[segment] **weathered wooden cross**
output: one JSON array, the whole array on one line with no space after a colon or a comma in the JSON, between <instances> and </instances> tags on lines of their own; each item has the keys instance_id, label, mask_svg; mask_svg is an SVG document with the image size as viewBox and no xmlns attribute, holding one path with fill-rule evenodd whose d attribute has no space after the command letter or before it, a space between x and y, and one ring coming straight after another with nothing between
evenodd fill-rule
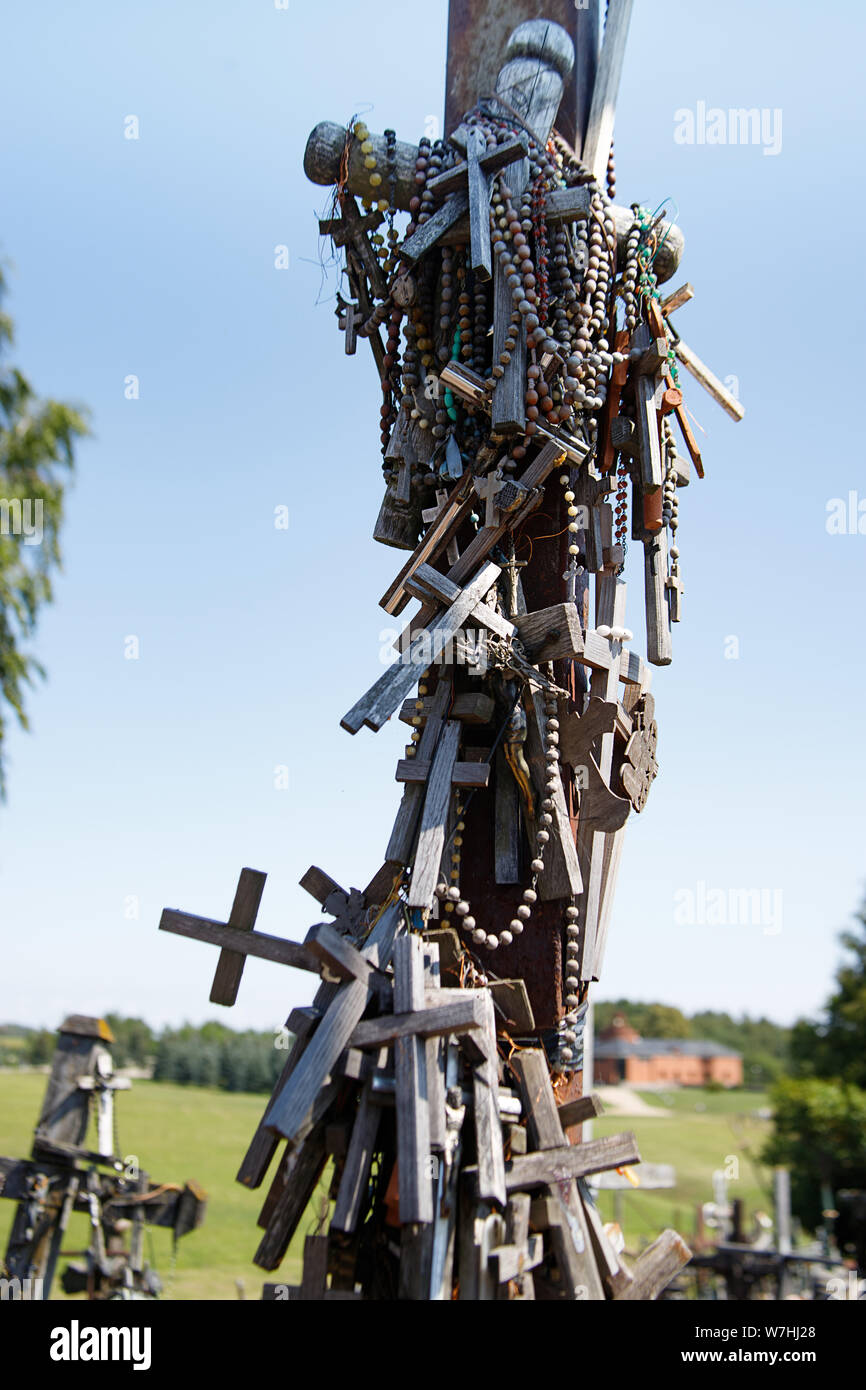
<instances>
[{"instance_id":1,"label":"weathered wooden cross","mask_svg":"<svg viewBox=\"0 0 866 1390\"><path fill-rule=\"evenodd\" d=\"M245 868L241 872L231 912L227 923L170 909L164 909L159 926L161 930L219 947L221 953L218 961L210 994L211 1002L231 1007L235 1003L247 956L251 955L295 968L317 972L320 965L304 945L253 930L266 878L263 872Z\"/></svg>"}]
</instances>

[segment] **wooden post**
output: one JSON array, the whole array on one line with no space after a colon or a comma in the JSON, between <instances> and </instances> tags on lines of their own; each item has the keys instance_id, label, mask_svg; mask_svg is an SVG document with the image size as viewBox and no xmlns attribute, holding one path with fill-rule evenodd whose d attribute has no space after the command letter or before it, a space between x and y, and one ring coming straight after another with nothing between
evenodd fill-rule
<instances>
[{"instance_id":1,"label":"wooden post","mask_svg":"<svg viewBox=\"0 0 866 1390\"><path fill-rule=\"evenodd\" d=\"M502 53L509 35L519 23L532 19L548 19L558 24L572 37L575 48L575 66L565 89L557 120L558 129L573 147L580 151L586 129L597 62L599 26L599 0L589 0L577 6L572 0L486 0L482 6L475 0L449 0L447 73L444 134L448 135L458 126L463 116L479 99L494 92Z\"/></svg>"}]
</instances>

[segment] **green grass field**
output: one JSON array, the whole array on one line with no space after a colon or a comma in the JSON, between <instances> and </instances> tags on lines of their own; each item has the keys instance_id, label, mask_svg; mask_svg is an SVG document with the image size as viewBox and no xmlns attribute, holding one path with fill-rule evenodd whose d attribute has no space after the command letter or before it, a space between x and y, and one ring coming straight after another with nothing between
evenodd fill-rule
<instances>
[{"instance_id":1,"label":"green grass field","mask_svg":"<svg viewBox=\"0 0 866 1390\"><path fill-rule=\"evenodd\" d=\"M756 1161L771 1124L754 1113L767 1107L766 1095L758 1092L713 1092L690 1088L676 1091L640 1093L647 1104L674 1112L668 1117L601 1116L592 1123L595 1138L627 1129L635 1133L643 1160L674 1165L678 1182L674 1189L654 1191L629 1190L623 1197L623 1225L629 1249L636 1249L670 1225L687 1239L694 1234L697 1204L713 1200L712 1175L717 1169L739 1174L728 1181L729 1199L741 1198L745 1201L747 1230L756 1211L772 1212L771 1177ZM613 1219L614 1193L602 1193L600 1205L605 1220Z\"/></svg>"},{"instance_id":2,"label":"green grass field","mask_svg":"<svg viewBox=\"0 0 866 1390\"><path fill-rule=\"evenodd\" d=\"M255 1223L267 1186L253 1193L236 1184L234 1176L264 1107L266 1097L138 1081L117 1099L121 1155L137 1155L143 1168L159 1181L197 1180L209 1194L205 1225L179 1242L176 1267L171 1271L171 1233L153 1230L148 1256L164 1280L166 1298L230 1300L238 1297L237 1281L242 1281L247 1299L259 1299L264 1280L298 1282L303 1237L312 1222L303 1223L278 1275L264 1273L250 1262L261 1234ZM693 1232L696 1205L712 1199L712 1173L738 1160L739 1177L729 1182L729 1196L744 1198L749 1221L756 1209L770 1210L767 1179L749 1159L760 1149L769 1124L753 1115L767 1103L761 1093L685 1091L643 1094L646 1102L675 1112L669 1117L604 1116L594 1121L594 1136L632 1129L645 1161L673 1164L677 1171L677 1188L658 1192L628 1191L623 1198L623 1223L629 1250L636 1250L671 1225L688 1239ZM37 1073L0 1072L0 1154L26 1156L45 1086L45 1076ZM78 1214L69 1225L64 1249L82 1249L87 1239L86 1219ZM0 1201L0 1251L4 1250L14 1204ZM613 1193L602 1193L601 1206L605 1220L613 1217Z\"/></svg>"}]
</instances>

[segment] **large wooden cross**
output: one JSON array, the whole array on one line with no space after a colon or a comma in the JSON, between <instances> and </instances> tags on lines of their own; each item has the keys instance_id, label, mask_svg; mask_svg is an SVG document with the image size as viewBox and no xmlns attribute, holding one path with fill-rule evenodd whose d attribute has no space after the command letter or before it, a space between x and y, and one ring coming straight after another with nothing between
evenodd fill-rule
<instances>
[{"instance_id":1,"label":"large wooden cross","mask_svg":"<svg viewBox=\"0 0 866 1390\"><path fill-rule=\"evenodd\" d=\"M490 241L484 224L489 180L497 174L496 160L507 159L501 174L515 198L521 195L528 167L522 141L528 128L543 149L554 121L598 177L607 163L630 8L629 0L611 0L601 51L598 0L575 6L568 0L508 0L493 7L451 0L445 131L466 158L430 183L444 201L400 251L410 264L432 246L470 242L475 270L484 277ZM431 659L452 634L485 597L474 586L493 561L501 569L501 545L515 529L532 540L535 508L539 537L553 528L541 517L560 512L560 473L565 467L587 495L598 562L616 568L615 546L604 530L601 499L611 483L583 477L587 447L538 420L537 440L545 446L520 477L499 488L496 480L481 481L486 507L484 523L451 565L446 577L459 593L431 590L429 568L452 544L478 501L471 475L459 479L382 602L388 613L399 613L413 595L422 595L422 606L400 643L405 648L426 634L418 649ZM562 899L536 903L532 929L502 953L506 972L525 978L538 1028L555 1028L566 1012L560 942ZM501 380L492 388L459 363L451 363L439 379L470 407L489 415L492 430L502 438L525 428L523 335ZM522 575L530 614L552 610L566 597L584 600L584 590L568 552L568 535L540 546ZM342 127L325 121L310 135L304 167L312 181L332 185L340 179L348 191L362 197L369 184L362 157ZM493 846L485 840L486 796L471 806L466 830L474 851L464 858L466 898L490 902L503 923L514 913L514 886L495 882ZM406 862L429 791L429 780L438 739L451 716L441 709L425 728L419 753L428 781L408 784L386 856L391 863ZM379 728L408 696L420 671L403 661L386 673L343 719L346 729ZM621 679L640 679L647 668L597 632L606 619L598 613L581 661L596 662L594 681L615 693ZM518 115L516 140L491 152L475 146L462 116L478 101L509 119ZM550 226L590 216L590 189L578 186L549 193L544 213ZM398 141L394 150L393 204L406 210L415 192L415 149ZM661 284L674 272L684 244L678 229L664 225L653 267ZM512 309L510 288L494 268L494 354L501 352ZM634 219L629 206L611 208L621 257ZM599 801L611 796L604 735L595 793ZM370 134L374 157L384 166L389 154L384 137ZM574 42L576 62L557 31L538 22L545 20L561 25ZM572 669L562 658L554 673L560 685L572 679ZM431 833L440 834L435 805L431 803ZM663 481L656 471L649 484L658 488ZM563 572L575 574L567 592ZM416 890L426 900L426 884Z\"/></svg>"}]
</instances>

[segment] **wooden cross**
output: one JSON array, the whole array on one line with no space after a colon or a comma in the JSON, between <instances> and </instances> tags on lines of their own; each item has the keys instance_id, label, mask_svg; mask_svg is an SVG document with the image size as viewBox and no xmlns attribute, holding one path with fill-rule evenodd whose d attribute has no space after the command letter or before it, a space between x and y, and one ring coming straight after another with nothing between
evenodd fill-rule
<instances>
[{"instance_id":1,"label":"wooden cross","mask_svg":"<svg viewBox=\"0 0 866 1390\"><path fill-rule=\"evenodd\" d=\"M667 343L664 337L653 339L647 324L640 324L633 335L632 348L634 359L632 374L639 450L639 474L643 493L653 493L663 486L664 478L658 413L667 384L665 377Z\"/></svg>"},{"instance_id":2,"label":"wooden cross","mask_svg":"<svg viewBox=\"0 0 866 1390\"><path fill-rule=\"evenodd\" d=\"M633 729L625 747L623 763L620 769L620 780L637 813L645 806L650 787L658 772L658 765L655 757L658 733L657 724L654 717L655 705L653 696L647 692L638 702L632 711Z\"/></svg>"},{"instance_id":3,"label":"wooden cross","mask_svg":"<svg viewBox=\"0 0 866 1390\"><path fill-rule=\"evenodd\" d=\"M587 633L581 662L592 667L591 694L606 704L617 703L619 681L628 675L638 679L629 683L640 683L645 669L639 659L623 651L623 640L631 635L623 626L625 616L626 586L609 571L598 575L596 587L596 631ZM578 828L578 852L584 884L580 905L581 941L581 979L593 979L596 941L602 904L607 850L608 856L613 844L607 844L607 834L579 817ZM604 785L610 788L614 734L611 726L600 738L597 765ZM614 837L623 835L621 829L614 832Z\"/></svg>"},{"instance_id":4,"label":"wooden cross","mask_svg":"<svg viewBox=\"0 0 866 1390\"><path fill-rule=\"evenodd\" d=\"M682 596L685 589L677 571L671 571L668 575L665 586L670 622L680 622L682 617Z\"/></svg>"},{"instance_id":5,"label":"wooden cross","mask_svg":"<svg viewBox=\"0 0 866 1390\"><path fill-rule=\"evenodd\" d=\"M648 531L643 533L645 572L645 594L647 637L647 658L654 665L668 665L672 662L671 611L670 603L668 543L667 530L661 529L654 533Z\"/></svg>"},{"instance_id":6,"label":"wooden cross","mask_svg":"<svg viewBox=\"0 0 866 1390\"><path fill-rule=\"evenodd\" d=\"M412 471L419 461L418 453L408 412L402 408L391 434L385 455L385 462L397 465L397 478L394 490L395 501L408 506L411 499L411 483Z\"/></svg>"},{"instance_id":7,"label":"wooden cross","mask_svg":"<svg viewBox=\"0 0 866 1390\"><path fill-rule=\"evenodd\" d=\"M370 888L362 892L354 888L347 891L316 866L311 866L299 882L301 887L317 901L324 911L335 918L334 927L342 933L354 936L363 932L365 910L368 903Z\"/></svg>"},{"instance_id":8,"label":"wooden cross","mask_svg":"<svg viewBox=\"0 0 866 1390\"><path fill-rule=\"evenodd\" d=\"M586 569L593 574L605 565L604 552L604 536L601 517L604 501L617 489L614 475L596 472L589 462L580 472L571 489L575 496L575 505L584 509L588 516L589 525L583 529Z\"/></svg>"},{"instance_id":9,"label":"wooden cross","mask_svg":"<svg viewBox=\"0 0 866 1390\"><path fill-rule=\"evenodd\" d=\"M444 489L436 489L436 506L422 510L422 520L428 525L432 525L447 515L449 508L449 492ZM452 535L447 544L445 551L449 565L455 564L459 557L459 550L457 544L456 537Z\"/></svg>"},{"instance_id":10,"label":"wooden cross","mask_svg":"<svg viewBox=\"0 0 866 1390\"><path fill-rule=\"evenodd\" d=\"M492 263L490 233L490 175L495 167L503 167L508 161L508 156L496 151L497 166L492 166L490 157L486 155L486 141L482 132L472 127L466 134L466 162L438 178L446 180L452 190L456 178L466 182L470 222L470 263L472 271L480 281L489 281L492 277ZM432 182L435 197L437 179Z\"/></svg>"},{"instance_id":11,"label":"wooden cross","mask_svg":"<svg viewBox=\"0 0 866 1390\"><path fill-rule=\"evenodd\" d=\"M473 130L467 142L467 159L429 181L427 187L438 198L445 198L445 203L399 248L401 257L413 264L444 236L469 211L473 268L482 279L491 279L489 218L490 178L494 173L526 155L526 145L516 136L484 153L486 148L482 134Z\"/></svg>"},{"instance_id":12,"label":"wooden cross","mask_svg":"<svg viewBox=\"0 0 866 1390\"><path fill-rule=\"evenodd\" d=\"M458 587L452 582L446 602L451 604L445 612L416 634L402 659L394 663L341 720L341 726L354 735L365 724L376 732L384 724L417 682L419 674L433 662L438 661L447 645L471 615L496 630L511 627L482 602L500 574L499 567L486 561L478 570L473 580L454 595L453 590ZM448 583L445 577L431 570L429 585ZM425 567L421 565L407 587L411 593Z\"/></svg>"},{"instance_id":13,"label":"wooden cross","mask_svg":"<svg viewBox=\"0 0 866 1390\"><path fill-rule=\"evenodd\" d=\"M320 235L331 235L336 245L352 250L365 273L375 298L385 300L388 295L387 282L367 234L381 224L384 219L382 212L374 212L362 218L353 197L344 194L340 202L340 218L319 222Z\"/></svg>"},{"instance_id":14,"label":"wooden cross","mask_svg":"<svg viewBox=\"0 0 866 1390\"><path fill-rule=\"evenodd\" d=\"M518 601L518 588L520 581L520 570L527 566L528 561L517 561L513 540L510 536L509 541L511 553L504 567L508 577L509 595L509 602L508 607L509 615L513 618L518 615L519 608Z\"/></svg>"},{"instance_id":15,"label":"wooden cross","mask_svg":"<svg viewBox=\"0 0 866 1390\"><path fill-rule=\"evenodd\" d=\"M221 947L209 1001L231 1007L235 1003L247 956L252 955L285 965L318 973L320 964L304 945L253 930L266 878L266 873L245 868L241 872L231 912L227 924L171 909L163 910L159 926L161 930Z\"/></svg>"},{"instance_id":16,"label":"wooden cross","mask_svg":"<svg viewBox=\"0 0 866 1390\"><path fill-rule=\"evenodd\" d=\"M429 910L433 903L436 885L439 880L441 859L445 844L446 822L451 799L453 778L461 732L459 722L450 720L445 723L431 766L408 897L408 906Z\"/></svg>"},{"instance_id":17,"label":"wooden cross","mask_svg":"<svg viewBox=\"0 0 866 1390\"><path fill-rule=\"evenodd\" d=\"M345 330L345 355L355 355L357 346L357 328L366 320L356 304L344 301L341 297L339 309L339 327Z\"/></svg>"},{"instance_id":18,"label":"wooden cross","mask_svg":"<svg viewBox=\"0 0 866 1390\"><path fill-rule=\"evenodd\" d=\"M475 479L474 488L479 497L486 502L485 527L494 527L498 524L499 510L496 504L497 495L507 483L500 471L496 469L485 477Z\"/></svg>"},{"instance_id":19,"label":"wooden cross","mask_svg":"<svg viewBox=\"0 0 866 1390\"><path fill-rule=\"evenodd\" d=\"M602 1300L604 1293L590 1246L589 1233L576 1181L571 1179L547 1186L546 1191L556 1214L551 1229L551 1237L555 1256L568 1296L576 1299L581 1286L585 1291L584 1297L591 1300ZM543 1051L527 1048L512 1056L511 1064L517 1078L524 1107L527 1113L529 1134L534 1149L540 1153L547 1151L560 1152L567 1143ZM576 1153L586 1146L575 1146Z\"/></svg>"}]
</instances>

